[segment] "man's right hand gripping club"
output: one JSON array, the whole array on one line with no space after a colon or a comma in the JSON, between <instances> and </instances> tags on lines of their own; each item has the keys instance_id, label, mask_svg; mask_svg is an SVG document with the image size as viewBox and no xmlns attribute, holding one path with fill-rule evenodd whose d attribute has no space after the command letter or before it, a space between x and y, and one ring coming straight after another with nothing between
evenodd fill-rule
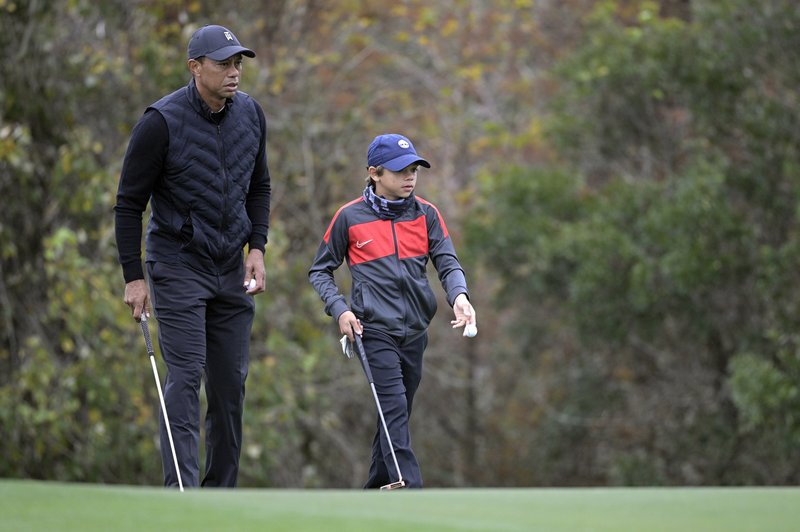
<instances>
[{"instance_id":1,"label":"man's right hand gripping club","mask_svg":"<svg viewBox=\"0 0 800 532\"><path fill-rule=\"evenodd\" d=\"M133 317L138 323L141 319L142 312L147 319L151 316L148 308L149 302L149 293L147 285L144 279L139 279L130 282L125 285L124 302L131 308Z\"/></svg>"}]
</instances>

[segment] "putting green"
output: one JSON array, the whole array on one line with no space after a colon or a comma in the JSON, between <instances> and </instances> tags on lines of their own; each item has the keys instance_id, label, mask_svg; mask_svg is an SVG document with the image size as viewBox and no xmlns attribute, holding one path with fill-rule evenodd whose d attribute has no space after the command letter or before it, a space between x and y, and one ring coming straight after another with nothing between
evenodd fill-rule
<instances>
[{"instance_id":1,"label":"putting green","mask_svg":"<svg viewBox=\"0 0 800 532\"><path fill-rule=\"evenodd\" d=\"M0 531L144 531L148 530L263 531L482 531L782 531L798 530L800 526L800 488L568 488L546 489L428 489L420 491L366 492L359 490L282 490L272 489L192 490L181 493L160 488L61 483L3 479L0 483Z\"/></svg>"}]
</instances>

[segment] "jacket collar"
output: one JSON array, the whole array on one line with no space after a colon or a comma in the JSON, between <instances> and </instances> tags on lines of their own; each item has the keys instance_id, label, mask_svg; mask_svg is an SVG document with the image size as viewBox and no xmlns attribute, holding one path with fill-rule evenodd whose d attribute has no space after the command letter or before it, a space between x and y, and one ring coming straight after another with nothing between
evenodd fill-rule
<instances>
[{"instance_id":1,"label":"jacket collar","mask_svg":"<svg viewBox=\"0 0 800 532\"><path fill-rule=\"evenodd\" d=\"M199 114L209 120L213 120L211 109L205 102L200 95L193 77L186 88L187 96L191 104ZM224 110L226 114L230 109L234 102L233 98L227 98Z\"/></svg>"}]
</instances>

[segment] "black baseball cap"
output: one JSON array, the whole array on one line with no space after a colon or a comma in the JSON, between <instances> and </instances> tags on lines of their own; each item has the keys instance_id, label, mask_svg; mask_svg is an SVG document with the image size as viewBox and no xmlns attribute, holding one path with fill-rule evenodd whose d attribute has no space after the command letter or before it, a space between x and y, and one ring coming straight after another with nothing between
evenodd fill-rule
<instances>
[{"instance_id":1,"label":"black baseball cap","mask_svg":"<svg viewBox=\"0 0 800 532\"><path fill-rule=\"evenodd\" d=\"M239 41L233 33L225 27L217 25L206 25L197 30L190 39L188 46L188 59L196 59L204 56L216 61L221 61L239 53L251 58L255 57L255 53L251 50L242 46Z\"/></svg>"}]
</instances>

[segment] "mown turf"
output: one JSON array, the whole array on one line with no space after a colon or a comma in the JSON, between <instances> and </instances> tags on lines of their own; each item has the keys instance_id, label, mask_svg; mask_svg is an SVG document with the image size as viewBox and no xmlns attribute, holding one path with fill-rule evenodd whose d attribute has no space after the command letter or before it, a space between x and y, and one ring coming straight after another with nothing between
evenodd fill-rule
<instances>
[{"instance_id":1,"label":"mown turf","mask_svg":"<svg viewBox=\"0 0 800 532\"><path fill-rule=\"evenodd\" d=\"M176 531L191 530L214 531L384 531L388 532L457 531L785 531L800 531L800 488L700 488L428 489L421 491L365 492L358 490L193 490L181 493L167 489L11 480L0 481L0 531Z\"/></svg>"}]
</instances>

